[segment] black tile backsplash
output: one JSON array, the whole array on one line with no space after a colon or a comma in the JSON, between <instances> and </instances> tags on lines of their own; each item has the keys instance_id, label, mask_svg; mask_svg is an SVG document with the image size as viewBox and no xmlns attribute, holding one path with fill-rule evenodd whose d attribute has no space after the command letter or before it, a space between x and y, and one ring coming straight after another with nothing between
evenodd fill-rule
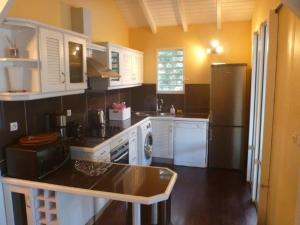
<instances>
[{"instance_id":1,"label":"black tile backsplash","mask_svg":"<svg viewBox=\"0 0 300 225\"><path fill-rule=\"evenodd\" d=\"M143 86L132 88L131 95L132 107L134 111L140 111L144 110L149 111L156 111L156 99L161 97L164 101L163 108L162 110L168 113L172 104L178 110L182 110L186 113L209 113L209 106L210 84L185 84L185 94L156 94L156 84L144 84Z\"/></svg>"},{"instance_id":2,"label":"black tile backsplash","mask_svg":"<svg viewBox=\"0 0 300 225\"><path fill-rule=\"evenodd\" d=\"M111 90L103 92L89 92L82 94L59 97L28 101L4 102L0 102L0 150L0 162L4 155L3 150L5 146L17 141L20 137L46 131L45 114L50 113L66 113L67 109L72 109L72 116L68 117L68 121L75 121L84 125L88 125L88 110L93 109L102 109L107 112L113 102L126 102L127 105L132 107L132 111L155 111L156 107L156 101L157 97L164 99L163 111L169 111L172 104L178 109L182 109L185 113L194 112L209 112L209 84L204 84L186 85L186 90L185 94L179 95L156 95L156 84L146 84L141 86L132 88L116 90ZM11 122L18 122L18 131L10 132L9 127Z\"/></svg>"}]
</instances>

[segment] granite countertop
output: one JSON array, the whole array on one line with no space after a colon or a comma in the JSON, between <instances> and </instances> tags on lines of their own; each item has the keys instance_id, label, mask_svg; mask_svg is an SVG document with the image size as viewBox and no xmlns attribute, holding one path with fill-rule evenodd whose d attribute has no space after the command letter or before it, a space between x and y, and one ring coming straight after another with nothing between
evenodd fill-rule
<instances>
[{"instance_id":1,"label":"granite countertop","mask_svg":"<svg viewBox=\"0 0 300 225\"><path fill-rule=\"evenodd\" d=\"M168 168L152 167L137 166L121 164L105 163L101 162L97 163L93 162L80 161L70 160L69 162L57 171L38 181L33 181L7 177L3 178L4 183L16 183L20 185L27 185L34 188L42 188L69 193L83 194L94 197L100 197L121 201L136 202L144 204L150 204L168 199L177 178L177 174L169 169ZM75 168L75 164L82 163L88 170L82 171ZM87 174L94 170L96 174Z\"/></svg>"},{"instance_id":2,"label":"granite countertop","mask_svg":"<svg viewBox=\"0 0 300 225\"><path fill-rule=\"evenodd\" d=\"M70 143L71 146L76 147L94 148L99 145L126 130L141 122L147 118L159 118L172 119L176 118L177 119L181 118L186 119L190 118L191 119L208 119L210 114L204 113L189 113L177 114L173 116L167 113L163 116L156 112L150 111L143 111L141 115L137 115L133 112L130 119L122 121L115 121L109 120L106 124L105 129L99 128L88 128L86 133L83 137L72 140ZM104 136L103 134L104 131Z\"/></svg>"}]
</instances>

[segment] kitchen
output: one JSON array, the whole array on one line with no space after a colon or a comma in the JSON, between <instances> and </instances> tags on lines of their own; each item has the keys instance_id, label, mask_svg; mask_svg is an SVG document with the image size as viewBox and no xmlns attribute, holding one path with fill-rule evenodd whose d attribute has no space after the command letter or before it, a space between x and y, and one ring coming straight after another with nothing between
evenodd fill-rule
<instances>
[{"instance_id":1,"label":"kitchen","mask_svg":"<svg viewBox=\"0 0 300 225\"><path fill-rule=\"evenodd\" d=\"M298 224L297 182L299 167L299 131L297 125L297 83L292 75L286 80L283 74L296 74L298 51L299 8L294 1L228 1L164 1L92 0L84 1L70 0L40 1L6 0L1 15L1 90L0 95L1 109L0 132L1 154L1 167L0 224L8 224L218 224ZM283 152L279 146L288 146L288 152ZM293 54L285 43L292 43ZM293 183L286 177L292 177Z\"/></svg>"}]
</instances>

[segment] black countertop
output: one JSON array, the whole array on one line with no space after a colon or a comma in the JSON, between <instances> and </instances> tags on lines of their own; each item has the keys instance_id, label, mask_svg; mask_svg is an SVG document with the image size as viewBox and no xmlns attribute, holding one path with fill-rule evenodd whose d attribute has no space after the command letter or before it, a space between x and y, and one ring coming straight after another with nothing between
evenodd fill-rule
<instances>
[{"instance_id":1,"label":"black countertop","mask_svg":"<svg viewBox=\"0 0 300 225\"><path fill-rule=\"evenodd\" d=\"M165 118L170 117L183 118L204 119L208 119L209 114L205 113L192 113L176 114L175 116L169 115L161 116L159 113L146 111L141 115L137 115L134 113L132 113L131 118L123 121L115 121L109 120L106 124L105 129L98 127L90 128L86 129L86 133L80 138L75 139L71 141L71 146L93 148L97 146L107 140L111 138L125 130L133 126L148 117L158 117Z\"/></svg>"},{"instance_id":2,"label":"black countertop","mask_svg":"<svg viewBox=\"0 0 300 225\"><path fill-rule=\"evenodd\" d=\"M136 196L145 197L149 197L165 193L167 190L172 178L175 178L174 183L178 174L166 168L136 166L130 165L106 163L98 162L100 163L70 160L68 163L57 171L51 174L38 182L75 188L86 189L117 194ZM87 169L88 167L87 173L76 169L75 163L76 164L82 163ZM93 171L97 171L101 174L96 173L92 175L87 175Z\"/></svg>"}]
</instances>

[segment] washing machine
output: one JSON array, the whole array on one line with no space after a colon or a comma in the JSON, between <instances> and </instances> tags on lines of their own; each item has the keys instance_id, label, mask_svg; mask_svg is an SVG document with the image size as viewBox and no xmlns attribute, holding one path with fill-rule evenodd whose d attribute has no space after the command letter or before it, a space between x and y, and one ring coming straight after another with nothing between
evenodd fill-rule
<instances>
[{"instance_id":1,"label":"washing machine","mask_svg":"<svg viewBox=\"0 0 300 225\"><path fill-rule=\"evenodd\" d=\"M139 164L148 166L151 165L152 161L152 151L153 145L152 128L150 120L149 120L145 122L138 127L138 150Z\"/></svg>"}]
</instances>

